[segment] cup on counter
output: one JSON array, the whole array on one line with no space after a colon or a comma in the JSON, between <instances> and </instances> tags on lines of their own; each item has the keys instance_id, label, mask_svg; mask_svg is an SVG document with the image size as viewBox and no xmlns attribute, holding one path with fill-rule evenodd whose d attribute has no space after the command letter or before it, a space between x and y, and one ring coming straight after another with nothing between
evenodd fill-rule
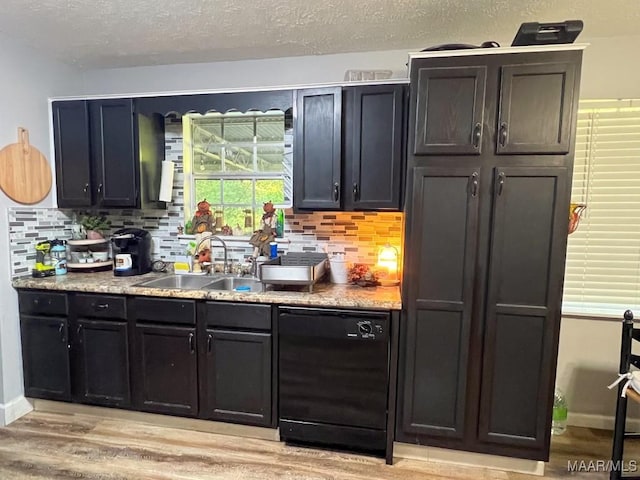
<instances>
[{"instance_id":1,"label":"cup on counter","mask_svg":"<svg viewBox=\"0 0 640 480\"><path fill-rule=\"evenodd\" d=\"M98 262L104 262L108 260L108 252L92 252L92 256L95 261Z\"/></svg>"}]
</instances>

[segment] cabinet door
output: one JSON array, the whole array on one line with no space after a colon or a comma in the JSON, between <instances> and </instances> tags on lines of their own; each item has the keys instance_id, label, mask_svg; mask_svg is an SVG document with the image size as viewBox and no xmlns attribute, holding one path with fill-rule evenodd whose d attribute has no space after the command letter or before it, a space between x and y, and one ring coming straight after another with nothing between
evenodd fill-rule
<instances>
[{"instance_id":1,"label":"cabinet door","mask_svg":"<svg viewBox=\"0 0 640 480\"><path fill-rule=\"evenodd\" d=\"M339 209L341 204L341 141L342 91L340 86L330 88L308 89L297 90L294 117L295 130L294 141L294 207L300 209Z\"/></svg>"},{"instance_id":2,"label":"cabinet door","mask_svg":"<svg viewBox=\"0 0 640 480\"><path fill-rule=\"evenodd\" d=\"M572 133L572 117L574 97L574 85L577 65L573 63L550 63L544 64L502 66L501 71L500 104L498 117L497 154L565 154L569 152Z\"/></svg>"},{"instance_id":3,"label":"cabinet door","mask_svg":"<svg viewBox=\"0 0 640 480\"><path fill-rule=\"evenodd\" d=\"M174 414L184 416L195 416L198 412L198 394L195 328L136 324L136 382L134 388L137 406L141 410L152 412Z\"/></svg>"},{"instance_id":4,"label":"cabinet door","mask_svg":"<svg viewBox=\"0 0 640 480\"><path fill-rule=\"evenodd\" d=\"M485 66L462 66L458 67L442 67L420 68L417 75L417 104L414 155L439 155L480 154L481 150L487 69Z\"/></svg>"},{"instance_id":5,"label":"cabinet door","mask_svg":"<svg viewBox=\"0 0 640 480\"><path fill-rule=\"evenodd\" d=\"M137 201L138 169L136 165L137 160L134 130L133 104L131 99L119 99L115 100L96 100L90 101L92 156L94 169L94 182L97 206L106 207L137 207Z\"/></svg>"},{"instance_id":6,"label":"cabinet door","mask_svg":"<svg viewBox=\"0 0 640 480\"><path fill-rule=\"evenodd\" d=\"M210 419L266 426L272 426L271 409L272 402L271 373L271 333L261 333L207 329L206 334L206 352L204 364L201 369L201 381L206 391L204 416Z\"/></svg>"},{"instance_id":7,"label":"cabinet door","mask_svg":"<svg viewBox=\"0 0 640 480\"><path fill-rule=\"evenodd\" d=\"M567 169L563 167L505 167L496 169L493 215L481 389L479 436L483 442L528 448L538 453L537 458L544 458L548 453L551 412L560 320L560 308L568 223L569 186Z\"/></svg>"},{"instance_id":8,"label":"cabinet door","mask_svg":"<svg viewBox=\"0 0 640 480\"><path fill-rule=\"evenodd\" d=\"M400 183L403 153L404 85L380 85L351 88L344 91L346 98L345 127L345 205L347 210L388 209L400 209Z\"/></svg>"},{"instance_id":9,"label":"cabinet door","mask_svg":"<svg viewBox=\"0 0 640 480\"><path fill-rule=\"evenodd\" d=\"M67 318L50 318L38 316L30 316L22 315L21 320L22 350L24 371L25 396L56 400L71 400L68 330Z\"/></svg>"},{"instance_id":10,"label":"cabinet door","mask_svg":"<svg viewBox=\"0 0 640 480\"><path fill-rule=\"evenodd\" d=\"M58 206L63 208L74 207L90 207L93 202L93 190L91 186L89 120L87 101L75 101L53 102L53 129L55 153L57 195Z\"/></svg>"},{"instance_id":11,"label":"cabinet door","mask_svg":"<svg viewBox=\"0 0 640 480\"><path fill-rule=\"evenodd\" d=\"M407 247L406 269L405 284L408 288L407 325L401 432L406 441L421 435L454 438L461 438L463 433L467 379L467 369L473 296L474 273L478 238L478 182L481 171L479 167L422 167L414 169L413 182L413 195L409 225L411 234Z\"/></svg>"},{"instance_id":12,"label":"cabinet door","mask_svg":"<svg viewBox=\"0 0 640 480\"><path fill-rule=\"evenodd\" d=\"M80 402L111 406L126 407L131 405L129 369L128 335L126 322L80 319L76 321L74 344L76 354L74 363L77 368L77 386L76 394Z\"/></svg>"}]
</instances>

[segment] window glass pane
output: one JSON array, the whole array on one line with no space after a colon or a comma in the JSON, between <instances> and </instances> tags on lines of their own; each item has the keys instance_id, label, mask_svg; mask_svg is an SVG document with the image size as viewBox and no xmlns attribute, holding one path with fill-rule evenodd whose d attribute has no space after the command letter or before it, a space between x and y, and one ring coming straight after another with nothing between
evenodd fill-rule
<instances>
[{"instance_id":1,"label":"window glass pane","mask_svg":"<svg viewBox=\"0 0 640 480\"><path fill-rule=\"evenodd\" d=\"M201 144L220 143L222 139L222 126L223 118L221 114L208 114L205 116L195 115L190 117L192 125L192 136L194 144Z\"/></svg>"},{"instance_id":2,"label":"window glass pane","mask_svg":"<svg viewBox=\"0 0 640 480\"><path fill-rule=\"evenodd\" d=\"M229 172L248 173L254 172L253 153L253 147L250 146L246 147L235 145L228 145L225 148L225 171Z\"/></svg>"},{"instance_id":3,"label":"window glass pane","mask_svg":"<svg viewBox=\"0 0 640 480\"><path fill-rule=\"evenodd\" d=\"M253 180L224 180L223 187L223 204L238 204L250 206L253 202Z\"/></svg>"},{"instance_id":4,"label":"window glass pane","mask_svg":"<svg viewBox=\"0 0 640 480\"><path fill-rule=\"evenodd\" d=\"M253 116L245 116L247 117L240 116L236 117L234 116L230 118L227 116L224 121L223 137L226 142L253 142L254 138L254 121Z\"/></svg>"},{"instance_id":5,"label":"window glass pane","mask_svg":"<svg viewBox=\"0 0 640 480\"><path fill-rule=\"evenodd\" d=\"M194 206L205 198L209 203L214 204L220 203L221 199L221 180L199 179L201 180L195 180L195 199Z\"/></svg>"},{"instance_id":6,"label":"window glass pane","mask_svg":"<svg viewBox=\"0 0 640 480\"><path fill-rule=\"evenodd\" d=\"M284 145L261 146L257 145L257 171L268 172L283 172Z\"/></svg>"},{"instance_id":7,"label":"window glass pane","mask_svg":"<svg viewBox=\"0 0 640 480\"><path fill-rule=\"evenodd\" d=\"M272 201L275 205L284 203L284 183L283 179L271 179L267 180L256 180L256 201L261 207L264 202Z\"/></svg>"},{"instance_id":8,"label":"window glass pane","mask_svg":"<svg viewBox=\"0 0 640 480\"><path fill-rule=\"evenodd\" d=\"M222 172L221 149L219 146L209 145L195 145L193 149L193 172L196 174L216 172Z\"/></svg>"},{"instance_id":9,"label":"window glass pane","mask_svg":"<svg viewBox=\"0 0 640 480\"><path fill-rule=\"evenodd\" d=\"M244 235L245 211L247 207L223 207L223 226L229 226L232 230L233 235Z\"/></svg>"},{"instance_id":10,"label":"window glass pane","mask_svg":"<svg viewBox=\"0 0 640 480\"><path fill-rule=\"evenodd\" d=\"M284 112L277 115L261 116L256 117L256 140L259 142L284 142Z\"/></svg>"}]
</instances>

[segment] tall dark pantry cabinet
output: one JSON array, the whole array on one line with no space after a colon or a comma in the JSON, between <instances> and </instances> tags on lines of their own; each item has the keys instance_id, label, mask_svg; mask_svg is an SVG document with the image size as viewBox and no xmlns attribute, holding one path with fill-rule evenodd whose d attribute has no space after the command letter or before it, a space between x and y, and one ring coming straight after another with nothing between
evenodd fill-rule
<instances>
[{"instance_id":1,"label":"tall dark pantry cabinet","mask_svg":"<svg viewBox=\"0 0 640 480\"><path fill-rule=\"evenodd\" d=\"M492 51L438 52L416 55L410 59L411 101L409 125L403 304L406 316L402 331L396 441L537 460L548 460L551 416L558 343L576 119L582 51L577 45L560 47L512 48Z\"/></svg>"}]
</instances>

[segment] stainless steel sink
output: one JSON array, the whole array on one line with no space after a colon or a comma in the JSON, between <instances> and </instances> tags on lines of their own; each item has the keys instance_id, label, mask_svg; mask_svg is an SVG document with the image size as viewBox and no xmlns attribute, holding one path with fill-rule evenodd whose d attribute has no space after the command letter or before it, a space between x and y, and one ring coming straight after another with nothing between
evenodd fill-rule
<instances>
[{"instance_id":1,"label":"stainless steel sink","mask_svg":"<svg viewBox=\"0 0 640 480\"><path fill-rule=\"evenodd\" d=\"M175 275L168 276L136 284L135 286L155 288L180 289L187 289L196 290L201 289L213 281L211 276Z\"/></svg>"},{"instance_id":2,"label":"stainless steel sink","mask_svg":"<svg viewBox=\"0 0 640 480\"><path fill-rule=\"evenodd\" d=\"M232 277L224 277L216 280L203 287L204 289L211 290L237 291L242 292L252 292L254 293L263 291L263 286L259 279L254 278Z\"/></svg>"}]
</instances>

